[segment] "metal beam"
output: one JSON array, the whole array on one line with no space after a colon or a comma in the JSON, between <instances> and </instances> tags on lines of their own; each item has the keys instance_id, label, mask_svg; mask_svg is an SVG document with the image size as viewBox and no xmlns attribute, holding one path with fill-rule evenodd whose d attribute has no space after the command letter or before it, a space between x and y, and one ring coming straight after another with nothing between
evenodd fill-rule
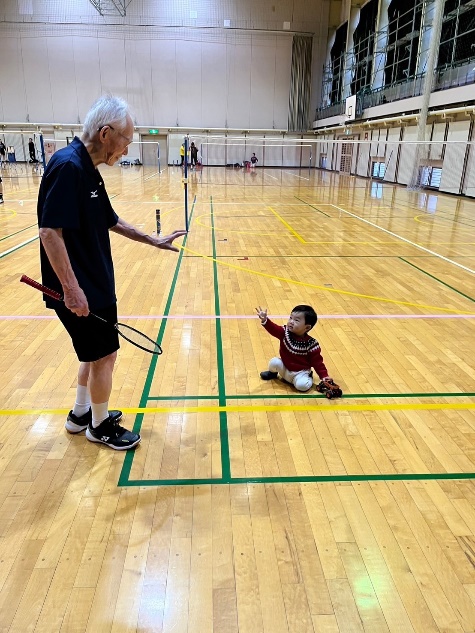
<instances>
[{"instance_id":1,"label":"metal beam","mask_svg":"<svg viewBox=\"0 0 475 633\"><path fill-rule=\"evenodd\" d=\"M125 17L127 8L130 4L132 0L90 0L90 3L94 6L101 16L116 16Z\"/></svg>"}]
</instances>

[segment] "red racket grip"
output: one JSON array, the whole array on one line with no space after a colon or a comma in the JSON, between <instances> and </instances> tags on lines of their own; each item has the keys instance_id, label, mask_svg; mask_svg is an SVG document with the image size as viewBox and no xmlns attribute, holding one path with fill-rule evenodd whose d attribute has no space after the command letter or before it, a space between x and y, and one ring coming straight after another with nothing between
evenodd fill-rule
<instances>
[{"instance_id":1,"label":"red racket grip","mask_svg":"<svg viewBox=\"0 0 475 633\"><path fill-rule=\"evenodd\" d=\"M25 275L22 275L20 281L42 292L48 296L54 299L61 301L64 299L60 294L53 290L46 287Z\"/></svg>"}]
</instances>

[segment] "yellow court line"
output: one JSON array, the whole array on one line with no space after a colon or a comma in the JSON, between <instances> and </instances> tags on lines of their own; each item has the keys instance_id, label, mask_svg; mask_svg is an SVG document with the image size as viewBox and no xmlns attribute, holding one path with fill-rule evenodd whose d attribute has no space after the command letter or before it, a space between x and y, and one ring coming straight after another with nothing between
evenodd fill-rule
<instances>
[{"instance_id":1,"label":"yellow court line","mask_svg":"<svg viewBox=\"0 0 475 633\"><path fill-rule=\"evenodd\" d=\"M303 412L336 411L375 411L428 410L470 410L475 409L475 402L465 403L408 403L386 404L329 404L307 405L257 405L198 406L150 407L141 407L121 408L122 412L128 414L148 414L162 413L166 414L179 413L188 414L192 413L249 412ZM0 410L0 416L25 415L67 415L69 409L14 409L10 410Z\"/></svg>"},{"instance_id":2,"label":"yellow court line","mask_svg":"<svg viewBox=\"0 0 475 633\"><path fill-rule=\"evenodd\" d=\"M12 209L8 207L4 207L0 210L0 220L9 220L13 217L14 217L19 213L14 209ZM6 217L1 217L4 213Z\"/></svg>"},{"instance_id":3,"label":"yellow court line","mask_svg":"<svg viewBox=\"0 0 475 633\"><path fill-rule=\"evenodd\" d=\"M441 307L402 301L362 294L354 292L341 290L281 277L249 269L202 254L181 245L177 244L179 248L185 251L225 266L248 273L268 278L277 280L296 285L318 289L324 291L366 299L377 301L409 306L432 311L437 310L444 312L455 314L465 314L470 315L474 313L470 311L462 311Z\"/></svg>"},{"instance_id":4,"label":"yellow court line","mask_svg":"<svg viewBox=\"0 0 475 633\"><path fill-rule=\"evenodd\" d=\"M271 207L269 206L268 208L284 225L301 243L305 244L306 242L280 215Z\"/></svg>"}]
</instances>

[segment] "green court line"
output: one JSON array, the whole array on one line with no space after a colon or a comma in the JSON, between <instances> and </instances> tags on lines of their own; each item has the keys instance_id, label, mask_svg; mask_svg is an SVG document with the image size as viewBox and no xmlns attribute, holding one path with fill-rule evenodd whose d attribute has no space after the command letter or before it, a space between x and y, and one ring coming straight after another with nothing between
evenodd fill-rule
<instances>
[{"instance_id":1,"label":"green court line","mask_svg":"<svg viewBox=\"0 0 475 633\"><path fill-rule=\"evenodd\" d=\"M320 209L313 205L303 200L296 196L294 196L296 199L315 210L327 217L329 218L333 217L332 216L320 210Z\"/></svg>"},{"instance_id":2,"label":"green court line","mask_svg":"<svg viewBox=\"0 0 475 633\"><path fill-rule=\"evenodd\" d=\"M223 481L229 481L231 477L228 425L227 422L227 414L224 410L219 412L220 432L221 464ZM221 326L221 320L217 318L215 326L216 330L217 364L218 384L218 398L219 406L226 406L225 378ZM216 243L214 225L214 213L212 195L210 198L211 214L212 245L213 259L213 276L215 307L215 315L220 317L220 308L217 264Z\"/></svg>"},{"instance_id":3,"label":"green court line","mask_svg":"<svg viewBox=\"0 0 475 633\"><path fill-rule=\"evenodd\" d=\"M117 486L182 486L248 484L342 482L440 480L475 479L475 473L432 473L344 475L256 477L235 478L231 476L231 467L229 447L229 437L227 415L225 411L219 412L222 474L221 478L148 480L129 480L134 452L130 450L126 455ZM154 397L149 395L157 360L156 355L151 361L140 403L140 407L146 408L147 401L156 400L218 400L219 406L226 406L226 400L249 399L325 398L322 394L288 394L254 395L250 394L226 396L221 324L221 319L216 319L217 364L218 378L218 396L160 396ZM351 394L343 397L347 398L388 398L433 397L470 397L475 395L470 393L374 394ZM215 315L220 317L220 309L213 201L210 196L213 263L213 278L215 301ZM164 316L168 316L184 251L181 250L165 309ZM406 263L472 301L475 300L454 288L403 258L397 257ZM137 414L133 431L138 432L141 427L144 413ZM163 319L156 342L161 343L168 319ZM185 235L184 246L187 238ZM194 202L190 219L193 212Z\"/></svg>"},{"instance_id":4,"label":"green court line","mask_svg":"<svg viewBox=\"0 0 475 633\"><path fill-rule=\"evenodd\" d=\"M211 395L197 396L186 395L182 396L149 396L148 401L163 401L184 400L218 400L220 396L216 395Z\"/></svg>"},{"instance_id":5,"label":"green court line","mask_svg":"<svg viewBox=\"0 0 475 633\"><path fill-rule=\"evenodd\" d=\"M402 474L398 473L382 474L331 475L266 477L230 478L226 480L222 478L189 479L149 480L131 480L127 481L127 486L185 486L214 485L273 484L291 483L350 482L387 481L402 481L475 479L475 473L467 473L463 472L457 473L450 472L448 473L414 473Z\"/></svg>"},{"instance_id":6,"label":"green court line","mask_svg":"<svg viewBox=\"0 0 475 633\"><path fill-rule=\"evenodd\" d=\"M139 406L145 408L147 403L153 378L158 360L158 355L153 355L151 360ZM125 456L124 461L119 478L118 486L129 485L129 478L132 467L134 455L134 451L128 451ZM175 271L164 311L164 316L168 316L174 294L183 256L184 251L180 249ZM157 343L161 345L165 331L168 319L164 318L161 322L160 328L157 337ZM144 413L138 413L134 422L133 431L137 433L141 430ZM190 222L192 217L196 199L195 195L190 216ZM186 245L188 234L184 236L184 245Z\"/></svg>"},{"instance_id":7,"label":"green court line","mask_svg":"<svg viewBox=\"0 0 475 633\"><path fill-rule=\"evenodd\" d=\"M460 392L432 393L398 393L394 394L390 393L378 394L344 394L343 399L397 398L426 398L449 397L475 397L475 392ZM264 399L268 400L279 399L326 399L326 396L317 392L313 394L306 394L291 392L287 394L256 394L226 395L226 400L253 400ZM210 395L194 396L190 395L178 396L169 395L171 396L149 396L148 401L214 400L220 399L217 395Z\"/></svg>"},{"instance_id":8,"label":"green court line","mask_svg":"<svg viewBox=\"0 0 475 633\"><path fill-rule=\"evenodd\" d=\"M24 243L20 245L19 245L15 248L10 249L6 252L2 254L0 254L0 258L6 257L6 256L11 254L20 249L39 239L39 235L30 239Z\"/></svg>"},{"instance_id":9,"label":"green court line","mask_svg":"<svg viewBox=\"0 0 475 633\"><path fill-rule=\"evenodd\" d=\"M475 299L469 296L457 289L424 270L418 267L410 262L406 260L401 256L399 259L426 275L433 279L462 296L470 300L470 301L475 302Z\"/></svg>"},{"instance_id":10,"label":"green court line","mask_svg":"<svg viewBox=\"0 0 475 633\"><path fill-rule=\"evenodd\" d=\"M37 226L37 224L35 223L33 224L28 226L20 230L8 235L1 238L0 237L0 241L7 239L16 235L33 227Z\"/></svg>"}]
</instances>

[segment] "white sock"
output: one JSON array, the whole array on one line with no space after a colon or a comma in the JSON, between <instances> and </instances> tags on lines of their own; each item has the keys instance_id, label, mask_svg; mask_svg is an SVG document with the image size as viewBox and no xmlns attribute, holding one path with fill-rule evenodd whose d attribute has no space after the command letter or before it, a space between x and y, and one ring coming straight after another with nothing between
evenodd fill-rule
<instances>
[{"instance_id":1,"label":"white sock","mask_svg":"<svg viewBox=\"0 0 475 633\"><path fill-rule=\"evenodd\" d=\"M108 402L98 404L94 403L91 404L92 410L92 424L93 428L97 428L108 416Z\"/></svg>"},{"instance_id":2,"label":"white sock","mask_svg":"<svg viewBox=\"0 0 475 633\"><path fill-rule=\"evenodd\" d=\"M74 416L80 417L88 412L91 406L90 395L87 386L80 385L78 384L77 386L76 401L74 405L73 412Z\"/></svg>"}]
</instances>

